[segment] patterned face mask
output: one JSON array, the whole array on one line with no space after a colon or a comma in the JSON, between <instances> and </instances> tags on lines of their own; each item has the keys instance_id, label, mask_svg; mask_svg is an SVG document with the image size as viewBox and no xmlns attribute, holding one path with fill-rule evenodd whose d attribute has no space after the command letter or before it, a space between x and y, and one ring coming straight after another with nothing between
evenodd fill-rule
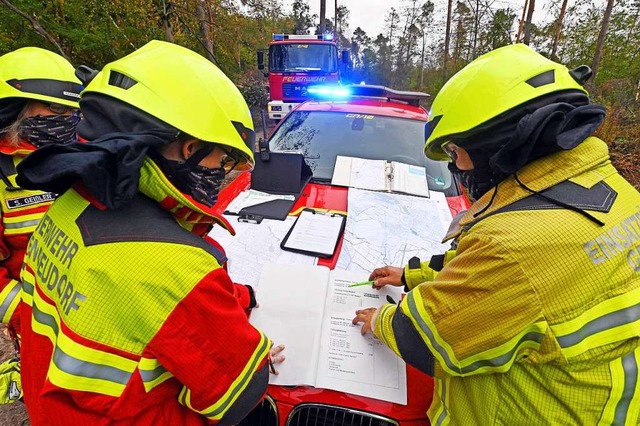
<instances>
[{"instance_id":1,"label":"patterned face mask","mask_svg":"<svg viewBox=\"0 0 640 426\"><path fill-rule=\"evenodd\" d=\"M76 129L79 119L78 115L37 115L37 116L25 118L20 122L19 131L20 137L38 148L43 146L52 144L63 145L77 140L77 134Z\"/></svg>"},{"instance_id":2,"label":"patterned face mask","mask_svg":"<svg viewBox=\"0 0 640 426\"><path fill-rule=\"evenodd\" d=\"M225 169L221 163L221 167L211 169L203 166L198 165L213 149L213 147L207 147L199 150L185 161L168 160L161 155L153 151L149 153L151 157L158 165L168 179L181 191L186 194L191 195L193 199L211 208L216 203L219 192L226 175Z\"/></svg>"},{"instance_id":3,"label":"patterned face mask","mask_svg":"<svg viewBox=\"0 0 640 426\"><path fill-rule=\"evenodd\" d=\"M195 200L211 207L216 203L220 189L225 177L225 170L223 167L211 169L200 166L192 166L188 173L188 185L189 191Z\"/></svg>"}]
</instances>

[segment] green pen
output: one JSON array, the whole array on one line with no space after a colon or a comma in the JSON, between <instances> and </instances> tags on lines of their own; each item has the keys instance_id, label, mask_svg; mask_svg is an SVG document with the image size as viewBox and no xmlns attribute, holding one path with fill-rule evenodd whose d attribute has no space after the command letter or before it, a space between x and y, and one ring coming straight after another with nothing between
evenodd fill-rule
<instances>
[{"instance_id":1,"label":"green pen","mask_svg":"<svg viewBox=\"0 0 640 426\"><path fill-rule=\"evenodd\" d=\"M349 288L354 287L369 285L373 285L374 281L362 281L364 282L359 282L351 284L348 286Z\"/></svg>"}]
</instances>

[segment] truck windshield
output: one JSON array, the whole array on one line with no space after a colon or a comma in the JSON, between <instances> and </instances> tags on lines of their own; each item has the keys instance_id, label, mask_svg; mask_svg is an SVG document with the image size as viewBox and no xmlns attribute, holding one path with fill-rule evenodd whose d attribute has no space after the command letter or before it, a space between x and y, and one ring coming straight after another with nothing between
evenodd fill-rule
<instances>
[{"instance_id":1,"label":"truck windshield","mask_svg":"<svg viewBox=\"0 0 640 426\"><path fill-rule=\"evenodd\" d=\"M337 54L337 49L334 45L326 44L310 44L297 43L293 44L281 44L269 46L269 68L271 72L318 72L333 73L338 71Z\"/></svg>"},{"instance_id":2,"label":"truck windshield","mask_svg":"<svg viewBox=\"0 0 640 426\"><path fill-rule=\"evenodd\" d=\"M437 162L426 158L423 152L425 121L376 115L369 115L339 112L293 111L285 120L270 138L269 143L271 151L285 151L302 152L306 161L310 166L315 180L331 180L337 155L379 160L397 161L403 163L425 167L429 189L444 192L448 195L457 195L446 162Z\"/></svg>"}]
</instances>

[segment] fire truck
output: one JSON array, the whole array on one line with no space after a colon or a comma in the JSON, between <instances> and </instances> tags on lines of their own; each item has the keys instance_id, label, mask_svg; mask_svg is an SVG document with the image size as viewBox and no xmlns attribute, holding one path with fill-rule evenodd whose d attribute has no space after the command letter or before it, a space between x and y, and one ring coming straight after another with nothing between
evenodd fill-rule
<instances>
[{"instance_id":1,"label":"fire truck","mask_svg":"<svg viewBox=\"0 0 640 426\"><path fill-rule=\"evenodd\" d=\"M273 34L273 39L269 45L267 54L268 64L268 70L264 74L268 79L270 99L267 107L269 119L279 121L298 104L309 99L308 87L316 85L340 84L340 70L350 63L349 53L346 49L339 53L332 34L314 35L299 35ZM265 70L265 65L264 51L257 51L258 69Z\"/></svg>"}]
</instances>

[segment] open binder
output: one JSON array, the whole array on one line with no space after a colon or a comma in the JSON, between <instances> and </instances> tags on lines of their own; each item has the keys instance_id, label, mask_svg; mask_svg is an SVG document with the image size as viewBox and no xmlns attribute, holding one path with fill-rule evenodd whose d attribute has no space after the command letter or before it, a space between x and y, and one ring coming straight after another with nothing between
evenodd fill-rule
<instances>
[{"instance_id":1,"label":"open binder","mask_svg":"<svg viewBox=\"0 0 640 426\"><path fill-rule=\"evenodd\" d=\"M257 161L251 175L251 189L268 193L283 195L294 195L294 200L287 200L279 199L243 208L239 213L240 216L259 216L269 219L284 220L287 216L305 186L310 180L312 176L312 172L301 153L270 152L267 160L256 157Z\"/></svg>"},{"instance_id":2,"label":"open binder","mask_svg":"<svg viewBox=\"0 0 640 426\"><path fill-rule=\"evenodd\" d=\"M416 196L429 197L429 193L425 168L394 161L390 162L383 160L373 160L354 157L337 156L331 185L346 186L376 191L382 191L402 193Z\"/></svg>"},{"instance_id":3,"label":"open binder","mask_svg":"<svg viewBox=\"0 0 640 426\"><path fill-rule=\"evenodd\" d=\"M332 257L336 249L341 235L343 234L346 222L346 216L338 213L332 213L316 211L311 209L304 209L300 214L284 238L281 244L281 249L318 257L327 258Z\"/></svg>"}]
</instances>

